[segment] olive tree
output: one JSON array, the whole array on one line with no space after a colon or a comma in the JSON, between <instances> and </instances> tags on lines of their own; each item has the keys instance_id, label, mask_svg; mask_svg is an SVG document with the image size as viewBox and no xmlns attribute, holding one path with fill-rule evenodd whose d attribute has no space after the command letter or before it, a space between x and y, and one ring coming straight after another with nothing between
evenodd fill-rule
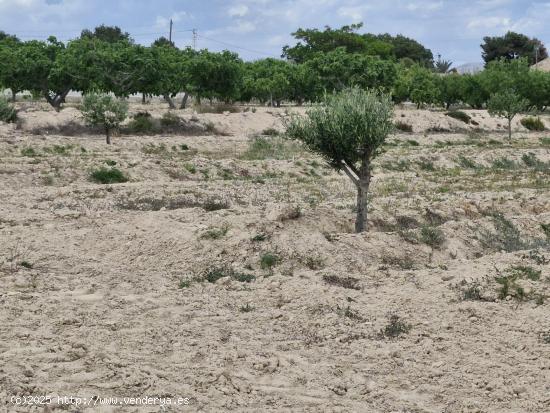
<instances>
[{"instance_id":1,"label":"olive tree","mask_svg":"<svg viewBox=\"0 0 550 413\"><path fill-rule=\"evenodd\" d=\"M128 109L128 105L126 101L114 98L111 95L91 93L84 96L82 104L80 109L87 124L91 126L98 126L103 127L106 135L106 143L111 145L111 132L118 129L121 123L127 117Z\"/></svg>"},{"instance_id":2,"label":"olive tree","mask_svg":"<svg viewBox=\"0 0 550 413\"><path fill-rule=\"evenodd\" d=\"M488 110L490 114L506 118L508 121L508 130L509 140L512 136L511 124L514 117L519 113L525 110L528 106L529 102L511 89L500 92L494 93L490 98L488 102Z\"/></svg>"},{"instance_id":3,"label":"olive tree","mask_svg":"<svg viewBox=\"0 0 550 413\"><path fill-rule=\"evenodd\" d=\"M356 232L364 232L367 228L367 196L371 179L372 163L373 158L378 155L381 146L393 128L392 118L393 112L393 105L390 97L382 93L358 88L350 88L326 97L323 103L315 106L307 111L307 117L293 116L287 121L287 136L291 139L302 141L309 149L323 156L334 169L344 171L357 188L357 214L355 226Z\"/></svg>"}]
</instances>

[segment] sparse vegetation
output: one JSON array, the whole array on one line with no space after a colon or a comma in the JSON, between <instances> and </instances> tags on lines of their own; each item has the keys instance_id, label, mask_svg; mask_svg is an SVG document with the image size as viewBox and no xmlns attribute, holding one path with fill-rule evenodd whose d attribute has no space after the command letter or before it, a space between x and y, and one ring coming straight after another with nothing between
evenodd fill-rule
<instances>
[{"instance_id":1,"label":"sparse vegetation","mask_svg":"<svg viewBox=\"0 0 550 413\"><path fill-rule=\"evenodd\" d=\"M545 126L542 120L538 117L524 117L526 118L522 118L520 122L522 126L531 131L543 131L545 130Z\"/></svg>"},{"instance_id":2,"label":"sparse vegetation","mask_svg":"<svg viewBox=\"0 0 550 413\"><path fill-rule=\"evenodd\" d=\"M384 328L380 330L379 335L382 338L391 338L389 339L397 338L408 333L412 329L411 325L406 323L396 314L391 314L389 318L389 322Z\"/></svg>"},{"instance_id":3,"label":"sparse vegetation","mask_svg":"<svg viewBox=\"0 0 550 413\"><path fill-rule=\"evenodd\" d=\"M461 121L467 124L469 124L471 120L471 117L466 113L462 111L457 110L453 110L446 113L446 115L450 117Z\"/></svg>"},{"instance_id":4,"label":"sparse vegetation","mask_svg":"<svg viewBox=\"0 0 550 413\"><path fill-rule=\"evenodd\" d=\"M111 137L112 131L118 130L122 121L126 119L128 111L128 103L122 100L118 100L107 94L101 94L91 93L85 95L82 102L81 109L82 114L88 125L95 126L99 126L104 129L106 137L106 143L111 145Z\"/></svg>"},{"instance_id":5,"label":"sparse vegetation","mask_svg":"<svg viewBox=\"0 0 550 413\"><path fill-rule=\"evenodd\" d=\"M0 121L3 122L9 123L14 122L17 120L17 113L13 105L12 105L2 96L0 96Z\"/></svg>"},{"instance_id":6,"label":"sparse vegetation","mask_svg":"<svg viewBox=\"0 0 550 413\"><path fill-rule=\"evenodd\" d=\"M101 168L94 170L90 173L90 179L95 182L103 184L108 184L123 183L128 181L128 178L123 172L116 168L109 168L101 167Z\"/></svg>"}]
</instances>

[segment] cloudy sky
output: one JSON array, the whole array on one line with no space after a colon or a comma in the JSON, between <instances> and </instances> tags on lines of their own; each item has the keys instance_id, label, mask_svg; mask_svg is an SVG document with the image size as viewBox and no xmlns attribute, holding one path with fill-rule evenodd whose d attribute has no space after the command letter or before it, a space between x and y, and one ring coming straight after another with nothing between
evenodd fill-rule
<instances>
[{"instance_id":1,"label":"cloudy sky","mask_svg":"<svg viewBox=\"0 0 550 413\"><path fill-rule=\"evenodd\" d=\"M197 28L197 47L215 50L228 49L236 51L247 60L280 55L282 46L293 41L290 35L296 28L321 28L326 25L334 27L361 21L365 23L364 30L373 33L403 34L419 40L437 54L458 64L481 61L480 46L483 36L502 34L509 30L519 31L550 44L550 1L513 0L254 0L30 0L0 0L0 29L18 36L24 40L33 38L44 39L51 33L64 41L78 36L82 28L92 28L99 24L118 25L131 34L138 43L148 44L161 35L167 35L170 17L174 22L174 39L178 46L191 45L192 39L191 29Z\"/></svg>"}]
</instances>

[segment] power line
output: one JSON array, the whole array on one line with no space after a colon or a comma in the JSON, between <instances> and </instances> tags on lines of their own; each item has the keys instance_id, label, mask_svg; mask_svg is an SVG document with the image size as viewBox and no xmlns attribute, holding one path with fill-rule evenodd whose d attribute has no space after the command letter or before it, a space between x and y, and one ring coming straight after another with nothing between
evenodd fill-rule
<instances>
[{"instance_id":1,"label":"power line","mask_svg":"<svg viewBox=\"0 0 550 413\"><path fill-rule=\"evenodd\" d=\"M201 38L214 42L230 47L246 51L251 53L272 57L279 58L279 56L275 56L275 55L243 47L233 44L218 40L207 37L203 35L199 35Z\"/></svg>"}]
</instances>

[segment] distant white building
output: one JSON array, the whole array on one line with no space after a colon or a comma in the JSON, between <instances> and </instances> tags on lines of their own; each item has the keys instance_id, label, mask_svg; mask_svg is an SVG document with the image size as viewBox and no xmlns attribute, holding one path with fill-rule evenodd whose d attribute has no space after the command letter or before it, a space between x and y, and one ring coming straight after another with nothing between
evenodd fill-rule
<instances>
[{"instance_id":1,"label":"distant white building","mask_svg":"<svg viewBox=\"0 0 550 413\"><path fill-rule=\"evenodd\" d=\"M482 63L466 63L455 68L459 74L474 74L480 72L484 70L484 64Z\"/></svg>"}]
</instances>

